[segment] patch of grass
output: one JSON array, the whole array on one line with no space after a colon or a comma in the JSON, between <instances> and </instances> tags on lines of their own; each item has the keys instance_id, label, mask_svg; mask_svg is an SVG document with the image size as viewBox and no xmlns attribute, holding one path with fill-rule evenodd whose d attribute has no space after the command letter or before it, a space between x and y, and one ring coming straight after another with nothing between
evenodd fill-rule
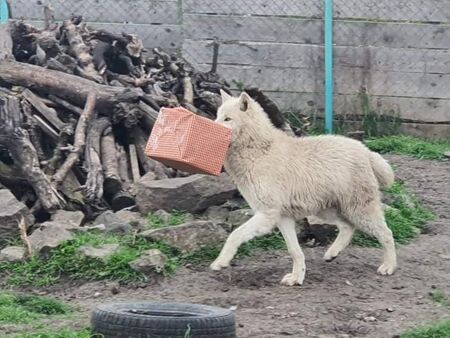
<instances>
[{"instance_id":1,"label":"patch of grass","mask_svg":"<svg viewBox=\"0 0 450 338\"><path fill-rule=\"evenodd\" d=\"M0 323L17 324L26 324L49 315L58 315L67 314L72 311L68 306L56 300L45 297L31 295L2 292L0 294Z\"/></svg>"},{"instance_id":2,"label":"patch of grass","mask_svg":"<svg viewBox=\"0 0 450 338\"><path fill-rule=\"evenodd\" d=\"M175 257L178 253L172 248L164 243L147 241L142 238L131 236L120 236L108 234L82 233L76 235L73 240L65 242L51 252L47 258L34 257L25 262L17 263L0 263L0 272L7 272L6 284L16 286L24 285L43 286L54 284L63 276L74 279L89 280L100 280L104 279L127 282L128 281L143 280L144 276L130 268L128 263L139 257L143 251L151 249L159 249L169 257L168 261L163 273L170 273L177 266ZM120 248L105 261L85 257L78 254L78 248L85 245L99 246L103 244L119 244Z\"/></svg>"},{"instance_id":3,"label":"patch of grass","mask_svg":"<svg viewBox=\"0 0 450 338\"><path fill-rule=\"evenodd\" d=\"M187 218L187 216L185 212L173 210L169 213L167 225L163 217L159 215L155 215L154 213L149 213L146 218L148 223L149 228L153 229L160 228L167 226L172 226L179 225L185 222Z\"/></svg>"},{"instance_id":4,"label":"patch of grass","mask_svg":"<svg viewBox=\"0 0 450 338\"><path fill-rule=\"evenodd\" d=\"M79 331L67 330L48 331L44 331L35 333L28 333L16 335L11 338L101 338L101 335L93 335L89 329Z\"/></svg>"},{"instance_id":5,"label":"patch of grass","mask_svg":"<svg viewBox=\"0 0 450 338\"><path fill-rule=\"evenodd\" d=\"M403 338L446 338L450 337L450 319L442 322L432 325L412 330L406 332L399 337Z\"/></svg>"},{"instance_id":6,"label":"patch of grass","mask_svg":"<svg viewBox=\"0 0 450 338\"><path fill-rule=\"evenodd\" d=\"M439 290L437 290L430 292L430 294L429 294L432 301L446 307L450 307L450 299L446 297L446 296L443 292Z\"/></svg>"},{"instance_id":7,"label":"patch of grass","mask_svg":"<svg viewBox=\"0 0 450 338\"><path fill-rule=\"evenodd\" d=\"M394 153L408 155L421 159L443 159L445 152L450 150L450 140L425 140L409 136L396 135L398 136L389 136L378 138L369 139L365 141L366 144L371 150L382 153Z\"/></svg>"},{"instance_id":8,"label":"patch of grass","mask_svg":"<svg viewBox=\"0 0 450 338\"><path fill-rule=\"evenodd\" d=\"M395 241L400 244L405 244L418 235L424 227L427 221L433 219L433 214L429 210L422 206L418 200L410 196L402 184L396 181L393 186L385 191L384 193L390 195L393 201L390 206L392 208L385 211L385 215L386 221L390 229L392 230ZM357 231L352 242L361 246L380 246L377 240L367 235Z\"/></svg>"}]
</instances>

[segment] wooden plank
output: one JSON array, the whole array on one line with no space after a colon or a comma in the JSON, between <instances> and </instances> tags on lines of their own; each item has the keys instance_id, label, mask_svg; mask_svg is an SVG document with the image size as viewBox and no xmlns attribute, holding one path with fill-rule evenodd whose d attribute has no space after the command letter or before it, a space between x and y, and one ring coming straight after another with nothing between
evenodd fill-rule
<instances>
[{"instance_id":1,"label":"wooden plank","mask_svg":"<svg viewBox=\"0 0 450 338\"><path fill-rule=\"evenodd\" d=\"M432 1L416 0L401 1L383 0L367 0L355 2L350 2L347 0L334 0L333 4L334 8L334 16L338 18L363 18L375 20L406 21L437 22L449 22L450 18L450 7L447 0L436 0Z\"/></svg>"},{"instance_id":2,"label":"wooden plank","mask_svg":"<svg viewBox=\"0 0 450 338\"><path fill-rule=\"evenodd\" d=\"M183 10L185 13L204 14L246 15L271 16L289 16L314 17L321 18L323 13L322 2L315 0L305 0L301 1L295 0L285 0L281 1L265 0L240 1L232 0L183 0Z\"/></svg>"},{"instance_id":3,"label":"wooden plank","mask_svg":"<svg viewBox=\"0 0 450 338\"><path fill-rule=\"evenodd\" d=\"M324 40L323 35L323 20L294 18L272 17L257 17L187 14L183 17L185 38L196 40L206 40L216 36L219 40L247 42L269 42L311 44L322 45ZM342 46L374 46L399 48L450 49L450 25L417 24L413 23L394 23L335 20L334 25L334 44Z\"/></svg>"},{"instance_id":4,"label":"wooden plank","mask_svg":"<svg viewBox=\"0 0 450 338\"><path fill-rule=\"evenodd\" d=\"M405 97L374 96L368 96L370 110L374 110L379 114L399 114L401 119L413 122L444 123L450 123L450 100L442 99L413 98ZM266 91L265 93L276 102L279 107L285 111L299 111L304 114L318 116L323 116L324 106L324 97L323 93L306 93L284 92L270 92ZM335 115L362 115L363 113L361 97L356 94L351 94L347 95L334 95ZM234 95L237 95L237 90Z\"/></svg>"},{"instance_id":5,"label":"wooden plank","mask_svg":"<svg viewBox=\"0 0 450 338\"><path fill-rule=\"evenodd\" d=\"M152 23L165 24L176 24L178 21L178 5L177 0L167 1L131 0L113 0L91 1L80 0L62 1L47 1L25 0L10 0L12 14L14 19L22 17L26 19L37 20L43 20L43 8L46 3L50 3L55 11L55 19L59 21L66 19L71 14L82 15L85 21L92 22L104 22L123 23L146 24Z\"/></svg>"},{"instance_id":6,"label":"wooden plank","mask_svg":"<svg viewBox=\"0 0 450 338\"><path fill-rule=\"evenodd\" d=\"M363 87L371 95L411 97L442 98L450 99L450 74L430 74L399 72L367 71L357 68L335 67L335 92L339 94L352 94L360 92ZM323 91L323 70L316 68L288 68L229 65L220 64L217 71L232 83L234 88L238 88L238 83L245 85L256 84L263 90L273 91L318 92ZM199 65L200 69L204 70L208 69L208 65Z\"/></svg>"},{"instance_id":7,"label":"wooden plank","mask_svg":"<svg viewBox=\"0 0 450 338\"><path fill-rule=\"evenodd\" d=\"M375 70L387 71L448 74L450 70L450 50L412 49L401 49L385 47L369 47L335 46L334 51L334 65L341 66ZM322 46L282 43L249 42L245 44L234 43L221 45L219 51L219 63L264 66L273 66L299 68L320 67L323 63L324 50ZM183 44L183 56L192 64L203 63L211 64L213 51L210 40L201 41L185 40Z\"/></svg>"},{"instance_id":8,"label":"wooden plank","mask_svg":"<svg viewBox=\"0 0 450 338\"><path fill-rule=\"evenodd\" d=\"M112 32L121 34L123 32L137 34L142 40L145 48L152 49L150 48L158 47L168 51L176 50L177 48L181 48L182 42L181 26L177 25L150 25L142 24L138 25L132 24L97 23L96 23L89 23L89 27L96 29L105 29ZM31 24L39 28L43 27L43 21L37 21L27 20L26 22Z\"/></svg>"},{"instance_id":9,"label":"wooden plank","mask_svg":"<svg viewBox=\"0 0 450 338\"><path fill-rule=\"evenodd\" d=\"M345 0L334 0L334 18L350 18L392 21L448 22L450 18L450 7L447 1L443 0L434 1L414 0L410 0L406 2L387 0L366 0L356 3ZM196 14L252 15L265 16L291 16L311 18L321 18L323 14L323 2L315 0L285 0L281 1L263 0L242 1L230 0L183 0L183 9L185 13Z\"/></svg>"}]
</instances>

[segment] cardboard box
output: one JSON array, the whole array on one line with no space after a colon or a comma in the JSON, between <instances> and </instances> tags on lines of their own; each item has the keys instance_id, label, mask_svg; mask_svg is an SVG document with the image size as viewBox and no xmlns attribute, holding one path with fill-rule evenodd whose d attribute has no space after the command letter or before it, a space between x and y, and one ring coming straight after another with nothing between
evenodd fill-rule
<instances>
[{"instance_id":1,"label":"cardboard box","mask_svg":"<svg viewBox=\"0 0 450 338\"><path fill-rule=\"evenodd\" d=\"M207 174L217 176L220 174L231 139L231 129L223 126L209 119L197 115L181 107L175 108L162 108L154 125L145 150L146 155L165 164L165 165L185 172Z\"/></svg>"}]
</instances>

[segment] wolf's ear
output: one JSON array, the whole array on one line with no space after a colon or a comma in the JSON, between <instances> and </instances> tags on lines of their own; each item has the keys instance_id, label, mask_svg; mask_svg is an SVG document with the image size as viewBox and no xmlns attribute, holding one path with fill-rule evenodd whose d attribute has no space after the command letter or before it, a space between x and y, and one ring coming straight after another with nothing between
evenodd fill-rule
<instances>
[{"instance_id":1,"label":"wolf's ear","mask_svg":"<svg viewBox=\"0 0 450 338\"><path fill-rule=\"evenodd\" d=\"M249 106L251 105L252 99L246 92L242 92L239 97L239 102L240 110L244 112L248 110Z\"/></svg>"},{"instance_id":2,"label":"wolf's ear","mask_svg":"<svg viewBox=\"0 0 450 338\"><path fill-rule=\"evenodd\" d=\"M229 99L230 98L232 97L228 94L228 93L221 89L220 90L221 97L222 99L222 103L223 103Z\"/></svg>"}]
</instances>

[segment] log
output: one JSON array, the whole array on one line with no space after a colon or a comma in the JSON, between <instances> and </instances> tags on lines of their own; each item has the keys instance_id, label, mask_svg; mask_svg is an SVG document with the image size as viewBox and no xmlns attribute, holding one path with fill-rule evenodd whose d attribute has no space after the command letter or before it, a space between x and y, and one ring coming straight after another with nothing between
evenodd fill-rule
<instances>
[{"instance_id":1,"label":"log","mask_svg":"<svg viewBox=\"0 0 450 338\"><path fill-rule=\"evenodd\" d=\"M117 153L119 174L122 182L123 182L124 186L126 189L130 186L131 182L131 180L129 172L129 167L128 163L127 154L123 146L117 145Z\"/></svg>"},{"instance_id":2,"label":"log","mask_svg":"<svg viewBox=\"0 0 450 338\"><path fill-rule=\"evenodd\" d=\"M0 61L5 60L15 60L14 56L13 55L13 43L11 35L11 28L10 23L6 24L0 24Z\"/></svg>"},{"instance_id":3,"label":"log","mask_svg":"<svg viewBox=\"0 0 450 338\"><path fill-rule=\"evenodd\" d=\"M111 126L108 126L105 130L101 139L101 162L102 162L105 180L104 181L104 189L105 193L112 195L117 193L122 190L122 185L119 172L119 166L115 141Z\"/></svg>"},{"instance_id":4,"label":"log","mask_svg":"<svg viewBox=\"0 0 450 338\"><path fill-rule=\"evenodd\" d=\"M110 108L119 102L136 102L145 93L139 88L127 88L115 87L99 84L77 76L28 64L11 61L0 62L0 79L11 84L26 87L30 87L45 93L55 95L72 103L83 106L87 99L89 93L95 93L97 98L97 102L100 107Z\"/></svg>"},{"instance_id":5,"label":"log","mask_svg":"<svg viewBox=\"0 0 450 338\"><path fill-rule=\"evenodd\" d=\"M52 210L61 208L65 202L62 196L59 194L45 174L41 170L37 153L29 138L28 132L20 126L20 115L21 117L20 103L16 97L2 98L1 103L0 144L5 145L9 151L16 164L21 170L24 176L32 187L38 197L41 204L47 210Z\"/></svg>"},{"instance_id":6,"label":"log","mask_svg":"<svg viewBox=\"0 0 450 338\"><path fill-rule=\"evenodd\" d=\"M62 27L65 33L67 39L69 43L72 54L77 58L79 66L81 67L81 75L86 78L95 82L102 83L103 79L97 71L93 62L93 59L90 53L89 47L85 43L81 35L79 26L75 24L73 19L69 20L65 20Z\"/></svg>"},{"instance_id":7,"label":"log","mask_svg":"<svg viewBox=\"0 0 450 338\"><path fill-rule=\"evenodd\" d=\"M83 111L82 109L60 98L54 95L49 95L49 99L61 106L74 113L77 115L81 115Z\"/></svg>"},{"instance_id":8,"label":"log","mask_svg":"<svg viewBox=\"0 0 450 338\"><path fill-rule=\"evenodd\" d=\"M88 133L86 142L84 168L87 173L86 183L83 188L84 193L88 201L99 201L103 198L104 186L104 179L103 168L101 160L101 145L100 141L103 133L111 124L108 118L104 117L93 121Z\"/></svg>"},{"instance_id":9,"label":"log","mask_svg":"<svg viewBox=\"0 0 450 338\"><path fill-rule=\"evenodd\" d=\"M78 160L81 154L83 153L86 141L86 130L93 113L96 103L96 93L92 93L88 96L85 107L78 121L75 133L74 145L74 149L69 155L53 177L53 180L57 186L62 182L67 174L75 164Z\"/></svg>"},{"instance_id":10,"label":"log","mask_svg":"<svg viewBox=\"0 0 450 338\"><path fill-rule=\"evenodd\" d=\"M42 116L56 128L57 132L59 132L64 128L64 124L59 118L55 110L46 106L44 102L36 95L28 89L26 89L22 92L22 96L38 111L42 114Z\"/></svg>"},{"instance_id":11,"label":"log","mask_svg":"<svg viewBox=\"0 0 450 338\"><path fill-rule=\"evenodd\" d=\"M130 144L129 147L129 154L131 169L132 174L133 182L137 182L140 178L141 177L139 167L138 159L135 145L134 144Z\"/></svg>"}]
</instances>

